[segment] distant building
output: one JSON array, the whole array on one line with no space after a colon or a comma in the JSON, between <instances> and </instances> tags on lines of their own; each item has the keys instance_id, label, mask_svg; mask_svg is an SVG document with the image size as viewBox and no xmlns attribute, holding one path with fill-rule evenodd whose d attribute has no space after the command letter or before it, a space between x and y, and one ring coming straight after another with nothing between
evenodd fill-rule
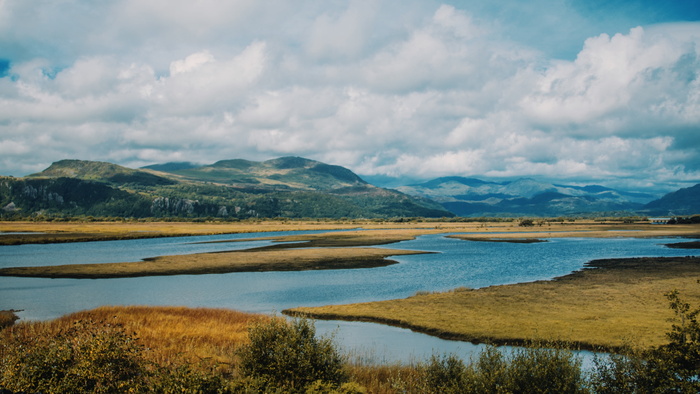
<instances>
[{"instance_id":1,"label":"distant building","mask_svg":"<svg viewBox=\"0 0 700 394\"><path fill-rule=\"evenodd\" d=\"M672 218L664 217L659 217L657 218L651 218L647 219L652 223L650 224L668 224L671 219Z\"/></svg>"}]
</instances>

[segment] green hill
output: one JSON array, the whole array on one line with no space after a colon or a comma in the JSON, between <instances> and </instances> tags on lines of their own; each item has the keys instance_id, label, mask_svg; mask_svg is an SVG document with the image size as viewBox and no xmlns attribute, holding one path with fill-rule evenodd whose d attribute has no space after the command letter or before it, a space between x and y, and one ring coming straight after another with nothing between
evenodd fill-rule
<instances>
[{"instance_id":1,"label":"green hill","mask_svg":"<svg viewBox=\"0 0 700 394\"><path fill-rule=\"evenodd\" d=\"M30 175L26 178L73 178L85 180L91 180L116 184L126 184L131 183L154 186L157 185L170 185L178 182L144 171L136 170L105 162L93 161L71 160L62 160L54 163L42 172Z\"/></svg>"},{"instance_id":2,"label":"green hill","mask_svg":"<svg viewBox=\"0 0 700 394\"><path fill-rule=\"evenodd\" d=\"M65 160L54 163L44 171L22 178L0 177L0 217L37 215L72 216L80 215L138 217L218 217L231 219L287 217L292 218L342 218L441 217L454 215L430 200L408 196L400 192L376 187L367 183L348 169L298 157L285 157L261 162L242 160L226 160L204 166L179 166L159 165L150 167L161 169L132 169L104 162Z\"/></svg>"}]
</instances>

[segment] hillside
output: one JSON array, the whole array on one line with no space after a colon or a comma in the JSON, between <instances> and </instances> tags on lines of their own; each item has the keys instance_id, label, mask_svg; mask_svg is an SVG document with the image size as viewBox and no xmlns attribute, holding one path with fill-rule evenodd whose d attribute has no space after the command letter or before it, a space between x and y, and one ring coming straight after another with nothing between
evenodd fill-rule
<instances>
[{"instance_id":1,"label":"hillside","mask_svg":"<svg viewBox=\"0 0 700 394\"><path fill-rule=\"evenodd\" d=\"M547 217L580 215L633 213L655 197L647 194L620 191L597 185L579 186L553 184L526 178L504 182L491 182L474 178L452 177L436 178L424 183L400 187L396 189L410 195L431 198L458 216L538 216Z\"/></svg>"},{"instance_id":2,"label":"hillside","mask_svg":"<svg viewBox=\"0 0 700 394\"><path fill-rule=\"evenodd\" d=\"M286 157L262 162L242 160L226 160L204 166L169 164L153 166L149 169L132 169L105 162L65 160L54 163L44 171L22 178L0 177L0 214L4 217L42 214L62 216L89 215L98 216L153 217L217 217L230 219L286 217L295 218L341 218L440 217L454 215L430 200L408 196L397 191L379 188L368 184L348 169L298 157Z\"/></svg>"},{"instance_id":3,"label":"hillside","mask_svg":"<svg viewBox=\"0 0 700 394\"><path fill-rule=\"evenodd\" d=\"M676 216L691 215L700 213L700 183L688 188L683 188L677 191L669 193L659 199L646 204L641 210L649 215L670 216Z\"/></svg>"},{"instance_id":4,"label":"hillside","mask_svg":"<svg viewBox=\"0 0 700 394\"><path fill-rule=\"evenodd\" d=\"M161 170L181 177L181 179L199 182L209 182L219 184L235 186L257 186L275 189L312 190L322 190L326 191L348 187L369 187L370 185L348 169L311 160L297 157L285 157L261 162L257 162L239 159L219 161L211 165L170 170Z\"/></svg>"}]
</instances>

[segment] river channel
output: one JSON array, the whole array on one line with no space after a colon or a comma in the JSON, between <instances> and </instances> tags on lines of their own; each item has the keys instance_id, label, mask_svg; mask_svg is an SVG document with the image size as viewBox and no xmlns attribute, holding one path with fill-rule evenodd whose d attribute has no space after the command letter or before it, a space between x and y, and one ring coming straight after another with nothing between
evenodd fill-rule
<instances>
[{"instance_id":1,"label":"river channel","mask_svg":"<svg viewBox=\"0 0 700 394\"><path fill-rule=\"evenodd\" d=\"M664 244L679 241L675 238L563 238L537 243L474 242L447 238L443 235L423 235L415 240L386 245L386 248L430 251L439 253L393 257L400 263L384 267L366 269L166 276L116 279L51 279L0 277L0 309L23 309L19 314L23 320L43 320L103 305L172 305L196 307L220 307L260 313L274 314L286 308L372 301L409 297L419 291L442 291L464 286L473 288L554 278L582 268L586 262L592 259L652 256L684 256L693 253L687 250L666 248ZM206 236L38 245L0 246L0 267L137 261L154 256L235 250L268 245L266 240L225 243L207 243L203 242L311 233L307 231ZM345 350L379 362L424 359L432 354L449 352L469 356L480 347L463 342L447 341L403 329L368 323L318 321L315 326L320 334L333 333L339 345Z\"/></svg>"}]
</instances>

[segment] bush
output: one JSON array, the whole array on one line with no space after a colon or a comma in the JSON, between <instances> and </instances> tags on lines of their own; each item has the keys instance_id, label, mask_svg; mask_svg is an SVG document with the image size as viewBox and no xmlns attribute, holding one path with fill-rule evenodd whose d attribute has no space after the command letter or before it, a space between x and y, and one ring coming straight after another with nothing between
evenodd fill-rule
<instances>
[{"instance_id":1,"label":"bush","mask_svg":"<svg viewBox=\"0 0 700 394\"><path fill-rule=\"evenodd\" d=\"M47 332L46 325L39 324L16 326L3 331L0 346L0 388L16 391L52 393L85 392L105 393L143 391L145 372L140 353L142 349L131 336L124 332L121 326L89 321L78 322L71 327L54 333Z\"/></svg>"},{"instance_id":2,"label":"bush","mask_svg":"<svg viewBox=\"0 0 700 394\"><path fill-rule=\"evenodd\" d=\"M510 355L506 355L503 350L490 346L481 353L476 361L467 366L456 356L433 357L425 369L425 386L422 391L436 393L586 393L585 382L581 370L581 362L572 352L558 349L538 348L526 348L514 350Z\"/></svg>"},{"instance_id":3,"label":"bush","mask_svg":"<svg viewBox=\"0 0 700 394\"><path fill-rule=\"evenodd\" d=\"M280 389L289 392L302 392L312 383L319 381L324 384L338 385L346 380L342 359L335 347L331 338L316 338L314 325L308 319L297 319L290 323L280 319L273 319L272 321L255 325L249 329L250 344L243 347L239 352L241 373L246 377L261 382L266 390Z\"/></svg>"},{"instance_id":4,"label":"bush","mask_svg":"<svg viewBox=\"0 0 700 394\"><path fill-rule=\"evenodd\" d=\"M467 368L462 360L454 355L445 355L441 357L433 354L425 370L426 375L425 384L428 386L424 389L438 393L461 393L467 385Z\"/></svg>"}]
</instances>

